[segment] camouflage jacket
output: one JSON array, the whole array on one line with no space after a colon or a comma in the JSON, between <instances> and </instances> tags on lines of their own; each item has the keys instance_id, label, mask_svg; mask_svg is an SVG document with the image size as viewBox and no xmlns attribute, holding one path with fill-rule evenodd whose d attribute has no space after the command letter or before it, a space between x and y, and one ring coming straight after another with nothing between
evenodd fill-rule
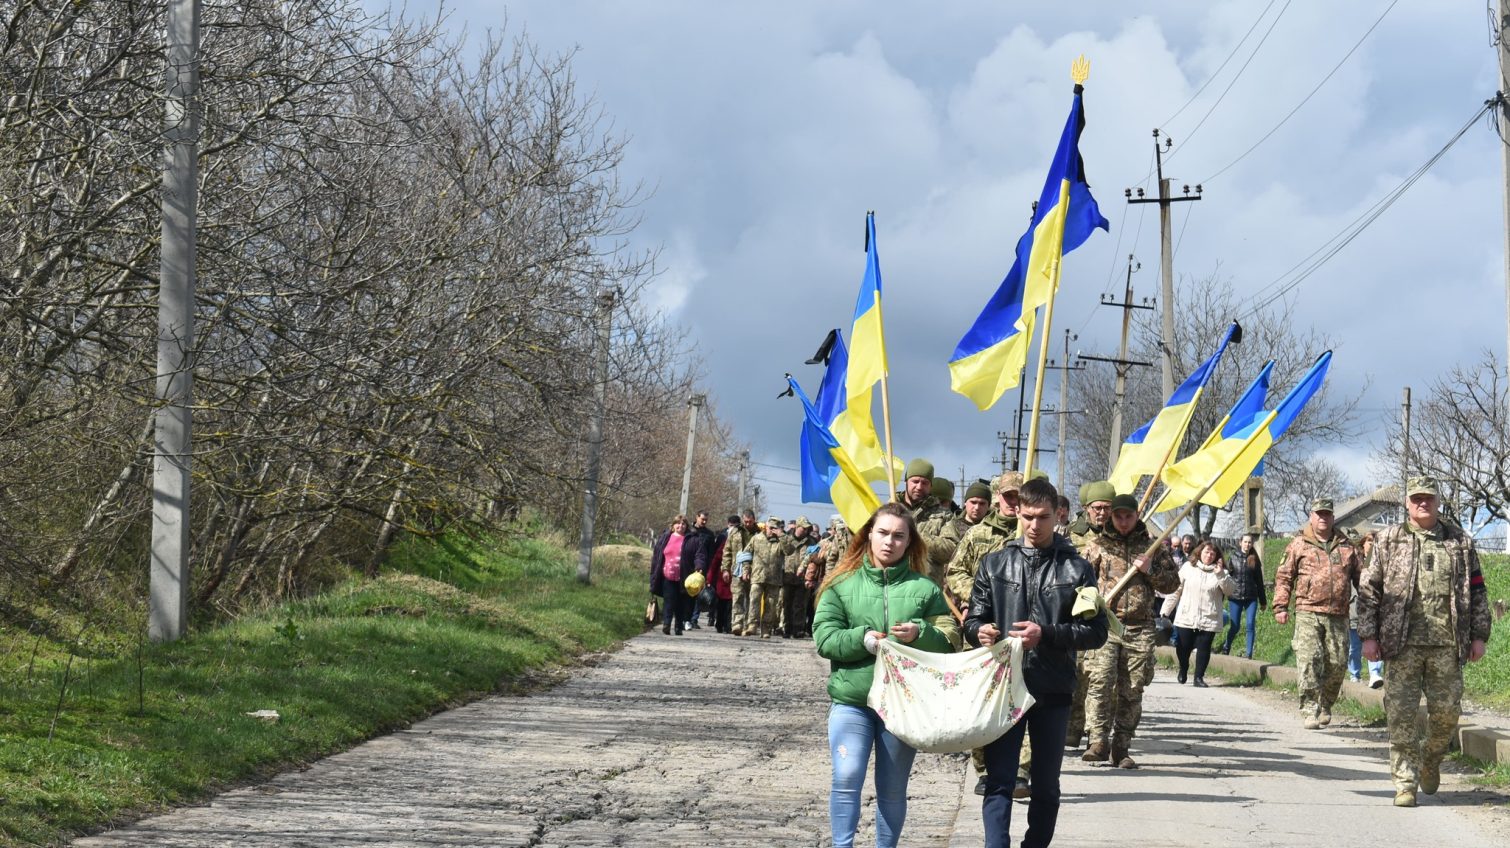
<instances>
[{"instance_id":1,"label":"camouflage jacket","mask_svg":"<svg viewBox=\"0 0 1510 848\"><path fill-rule=\"evenodd\" d=\"M1357 629L1360 639L1377 639L1384 660L1396 657L1406 644L1410 619L1409 606L1417 584L1417 551L1419 543L1411 531L1402 524L1384 529L1379 534L1359 583ZM1453 600L1451 614L1460 663L1465 663L1473 640L1489 641L1492 621L1477 550L1465 532L1451 524L1443 521L1443 544L1450 554L1454 571Z\"/></svg>"},{"instance_id":2,"label":"camouflage jacket","mask_svg":"<svg viewBox=\"0 0 1510 848\"><path fill-rule=\"evenodd\" d=\"M1296 609L1314 613L1339 616L1347 616L1353 585L1357 584L1361 570L1361 559L1357 548L1341 531L1334 531L1331 548L1316 538L1309 524L1288 544L1276 574L1273 610L1287 610L1293 593Z\"/></svg>"},{"instance_id":3,"label":"camouflage jacket","mask_svg":"<svg viewBox=\"0 0 1510 848\"><path fill-rule=\"evenodd\" d=\"M782 538L790 547L790 551L786 556L783 568L783 582L787 584L800 583L805 575L805 571L808 549L814 542L814 538L810 530L809 534L799 538L794 535L787 535Z\"/></svg>"},{"instance_id":4,"label":"camouflage jacket","mask_svg":"<svg viewBox=\"0 0 1510 848\"><path fill-rule=\"evenodd\" d=\"M782 583L784 566L787 555L795 549L796 541L791 536L783 535L773 537L763 533L749 542L748 549L753 555L751 566L751 580L752 584L775 585Z\"/></svg>"},{"instance_id":5,"label":"camouflage jacket","mask_svg":"<svg viewBox=\"0 0 1510 848\"><path fill-rule=\"evenodd\" d=\"M850 544L854 534L845 526L840 525L834 527L824 550L823 566L825 574L833 571Z\"/></svg>"},{"instance_id":6,"label":"camouflage jacket","mask_svg":"<svg viewBox=\"0 0 1510 848\"><path fill-rule=\"evenodd\" d=\"M730 574L730 580L735 566L735 559L737 554L747 549L751 541L761 534L760 529L748 530L741 525L728 531L721 562L721 570ZM743 579L749 579L749 572L746 568Z\"/></svg>"},{"instance_id":7,"label":"camouflage jacket","mask_svg":"<svg viewBox=\"0 0 1510 848\"><path fill-rule=\"evenodd\" d=\"M1141 519L1128 536L1119 535L1110 521L1081 549L1081 554L1092 566L1098 578L1098 588L1103 596L1107 595L1131 567L1131 562L1147 550L1153 541ZM1152 622L1155 612L1155 591L1168 595L1174 593L1181 586L1178 569L1167 551L1161 546L1153 555L1151 572L1133 577L1124 591L1111 605L1111 610L1123 624L1142 624Z\"/></svg>"},{"instance_id":8,"label":"camouflage jacket","mask_svg":"<svg viewBox=\"0 0 1510 848\"><path fill-rule=\"evenodd\" d=\"M930 495L917 504L908 503L903 492L897 492L894 500L908 509L911 513L927 546L929 563L926 573L940 586L944 586L944 575L950 561L954 555L960 540L954 526L954 514L935 497Z\"/></svg>"},{"instance_id":9,"label":"camouflage jacket","mask_svg":"<svg viewBox=\"0 0 1510 848\"><path fill-rule=\"evenodd\" d=\"M978 524L971 527L963 536L946 570L946 588L963 605L968 605L979 563L986 555L1000 549L1011 539L1017 535L1017 522L1015 517L1005 517L993 512Z\"/></svg>"},{"instance_id":10,"label":"camouflage jacket","mask_svg":"<svg viewBox=\"0 0 1510 848\"><path fill-rule=\"evenodd\" d=\"M1101 532L1101 528L1092 524L1082 515L1070 524L1065 535L1076 548L1083 553L1088 547L1091 541Z\"/></svg>"}]
</instances>

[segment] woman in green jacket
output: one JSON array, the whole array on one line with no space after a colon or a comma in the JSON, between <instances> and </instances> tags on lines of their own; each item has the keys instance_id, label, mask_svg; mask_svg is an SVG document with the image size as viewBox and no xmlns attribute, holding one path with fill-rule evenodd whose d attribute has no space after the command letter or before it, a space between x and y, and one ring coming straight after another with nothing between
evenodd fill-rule
<instances>
[{"instance_id":1,"label":"woman in green jacket","mask_svg":"<svg viewBox=\"0 0 1510 848\"><path fill-rule=\"evenodd\" d=\"M891 638L929 652L952 653L959 641L959 630L939 587L920 570L928 565L926 546L910 513L897 503L881 506L853 537L841 560L822 583L812 628L818 653L832 663L827 689L833 702L829 717L829 738L833 768L830 803L833 848L851 848L858 825L863 784L873 749L875 754L877 848L897 846L905 819L907 787L915 750L888 732L881 718L866 705L880 641Z\"/></svg>"}]
</instances>

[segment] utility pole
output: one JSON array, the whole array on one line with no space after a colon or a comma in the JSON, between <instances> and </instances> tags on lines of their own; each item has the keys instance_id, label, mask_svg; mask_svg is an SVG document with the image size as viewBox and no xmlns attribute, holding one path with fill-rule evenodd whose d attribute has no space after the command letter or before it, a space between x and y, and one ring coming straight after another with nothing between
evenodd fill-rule
<instances>
[{"instance_id":1,"label":"utility pole","mask_svg":"<svg viewBox=\"0 0 1510 848\"><path fill-rule=\"evenodd\" d=\"M1008 444L1011 439L1013 434L1003 431L997 431L997 437L1001 443L1001 455L998 461L1000 466L1000 473L1003 474L1008 470Z\"/></svg>"},{"instance_id":2,"label":"utility pole","mask_svg":"<svg viewBox=\"0 0 1510 848\"><path fill-rule=\"evenodd\" d=\"M1057 487L1062 494L1065 486L1067 454L1067 418L1070 413L1068 406L1068 385L1070 372L1086 370L1084 365L1070 365L1069 345L1072 340L1077 340L1079 336L1066 329L1064 344L1064 357L1061 363L1056 364L1053 359L1049 361L1049 366L1061 372L1060 397L1058 415L1058 427L1057 472Z\"/></svg>"},{"instance_id":3,"label":"utility pole","mask_svg":"<svg viewBox=\"0 0 1510 848\"><path fill-rule=\"evenodd\" d=\"M1411 396L1411 388L1407 386L1403 389L1402 410L1402 434L1400 480L1401 484L1401 502L1403 503L1405 495L1405 488L1409 475L1410 462Z\"/></svg>"},{"instance_id":4,"label":"utility pole","mask_svg":"<svg viewBox=\"0 0 1510 848\"><path fill-rule=\"evenodd\" d=\"M1498 110L1498 134L1502 140L1510 139L1510 105L1505 98L1510 89L1510 44L1506 43L1507 29L1510 29L1510 0L1499 0L1494 37L1494 43L1497 49L1500 84L1495 100ZM1503 206L1505 233L1505 245L1507 353L1505 368L1510 376L1510 143L1502 143L1500 147L1502 155L1502 178L1505 183Z\"/></svg>"},{"instance_id":5,"label":"utility pole","mask_svg":"<svg viewBox=\"0 0 1510 848\"><path fill-rule=\"evenodd\" d=\"M738 511L749 507L746 500L750 455L748 450L740 452L739 458L737 502Z\"/></svg>"},{"instance_id":6,"label":"utility pole","mask_svg":"<svg viewBox=\"0 0 1510 848\"><path fill-rule=\"evenodd\" d=\"M1200 200L1204 188L1199 184L1195 187L1196 193L1191 195L1189 185L1184 185L1184 197L1172 197L1172 181L1164 176L1162 168L1162 154L1172 147L1173 141L1165 135L1162 149L1160 143L1160 130L1154 128L1153 133L1159 191L1159 198L1145 198L1142 188L1136 189L1137 197L1133 197L1133 189L1125 189L1125 195L1129 203L1158 203L1160 207L1161 237L1161 289L1162 307L1161 346L1162 358L1162 396L1168 398L1174 391L1174 313L1172 219L1171 203Z\"/></svg>"},{"instance_id":7,"label":"utility pole","mask_svg":"<svg viewBox=\"0 0 1510 848\"><path fill-rule=\"evenodd\" d=\"M1021 469L1020 458L1023 446L1022 424L1024 416L1027 411L1025 392L1025 366L1020 376L1018 405L1014 415L1014 437L1013 456L1011 470L1017 470Z\"/></svg>"},{"instance_id":8,"label":"utility pole","mask_svg":"<svg viewBox=\"0 0 1510 848\"><path fill-rule=\"evenodd\" d=\"M689 397L688 404L690 410L687 448L678 513L686 517L688 509L697 424L698 411L706 402L706 394L694 394Z\"/></svg>"},{"instance_id":9,"label":"utility pole","mask_svg":"<svg viewBox=\"0 0 1510 848\"><path fill-rule=\"evenodd\" d=\"M606 393L609 376L609 361L612 326L612 314L617 292L610 289L599 294L596 300L598 311L597 363L594 392L594 408L589 421L587 465L577 578L582 584L591 584L591 563L598 495L598 488L603 437L603 421L606 404Z\"/></svg>"},{"instance_id":10,"label":"utility pole","mask_svg":"<svg viewBox=\"0 0 1510 848\"><path fill-rule=\"evenodd\" d=\"M1133 301L1133 290L1131 284L1131 275L1142 268L1133 255L1129 253L1124 298L1120 304L1113 297L1103 294L1100 305L1117 307L1123 310L1122 326L1118 356L1115 362L1116 376L1113 415L1110 434L1108 460L1108 474L1117 463L1123 438L1122 431L1122 419L1125 406L1126 378L1132 364L1148 365L1148 363L1136 363L1127 361L1132 311L1136 309L1153 310L1153 303L1148 297L1136 305ZM1172 394L1172 387L1165 396Z\"/></svg>"},{"instance_id":11,"label":"utility pole","mask_svg":"<svg viewBox=\"0 0 1510 848\"><path fill-rule=\"evenodd\" d=\"M193 377L195 337L194 310L196 281L197 195L198 172L200 0L171 0L166 8L165 135L166 146L162 196L161 254L156 374L157 407L154 425L153 499L149 585L149 638L156 643L181 639L186 629L191 547L190 518Z\"/></svg>"}]
</instances>

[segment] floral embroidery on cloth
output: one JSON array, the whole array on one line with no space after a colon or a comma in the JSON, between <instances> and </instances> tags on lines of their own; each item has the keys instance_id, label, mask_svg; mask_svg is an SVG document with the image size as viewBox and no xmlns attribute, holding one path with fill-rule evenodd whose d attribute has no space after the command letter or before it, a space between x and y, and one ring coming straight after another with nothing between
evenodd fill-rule
<instances>
[{"instance_id":1,"label":"floral embroidery on cloth","mask_svg":"<svg viewBox=\"0 0 1510 848\"><path fill-rule=\"evenodd\" d=\"M877 712L891 733L918 750L937 753L962 752L986 745L1006 733L1034 703L1022 677L1022 648L1020 639L1007 638L990 647L950 654L925 652L891 640L882 641L877 656L877 670L866 703Z\"/></svg>"}]
</instances>

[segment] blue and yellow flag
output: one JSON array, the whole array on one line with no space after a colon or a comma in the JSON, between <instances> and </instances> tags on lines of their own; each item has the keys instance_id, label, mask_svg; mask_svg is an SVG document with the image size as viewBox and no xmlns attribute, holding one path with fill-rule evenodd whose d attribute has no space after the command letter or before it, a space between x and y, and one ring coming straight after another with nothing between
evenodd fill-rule
<instances>
[{"instance_id":1,"label":"blue and yellow flag","mask_svg":"<svg viewBox=\"0 0 1510 848\"><path fill-rule=\"evenodd\" d=\"M1056 295L1062 256L1080 246L1096 228L1109 231L1109 222L1102 216L1086 182L1078 142L1085 124L1082 103L1082 86L1076 85L1072 108L1030 226L1017 244L1013 266L965 336L960 340L949 362L952 389L972 400L981 411L990 408L1006 390L1018 385L1032 336L1036 310Z\"/></svg>"},{"instance_id":2,"label":"blue and yellow flag","mask_svg":"<svg viewBox=\"0 0 1510 848\"><path fill-rule=\"evenodd\" d=\"M1187 430L1198 402L1229 342L1241 342L1241 326L1234 320L1227 328L1215 353L1205 361L1174 390L1165 405L1155 417L1128 436L1122 447L1116 465L1108 478L1118 493L1131 493L1143 475L1155 475L1170 460Z\"/></svg>"},{"instance_id":3,"label":"blue and yellow flag","mask_svg":"<svg viewBox=\"0 0 1510 848\"><path fill-rule=\"evenodd\" d=\"M1269 448L1280 439L1310 399L1323 385L1333 354L1328 351L1321 355L1301 380L1275 408L1248 414L1245 420L1236 406L1221 429L1220 438L1208 439L1208 444L1188 457L1165 468L1161 478L1169 489L1154 510L1159 513L1185 506L1211 484L1210 489L1200 496L1200 503L1219 508L1227 504L1258 465ZM1251 387L1245 399L1256 391Z\"/></svg>"},{"instance_id":4,"label":"blue and yellow flag","mask_svg":"<svg viewBox=\"0 0 1510 848\"><path fill-rule=\"evenodd\" d=\"M887 374L882 315L881 278L876 240L874 213L868 213L866 219L866 268L855 306L845 379L847 399L844 412L832 422L832 433L849 453L856 467L866 480L887 480L885 457L874 423L872 398L875 385Z\"/></svg>"},{"instance_id":5,"label":"blue and yellow flag","mask_svg":"<svg viewBox=\"0 0 1510 848\"><path fill-rule=\"evenodd\" d=\"M789 386L803 403L805 415L801 433L800 454L802 500L806 502L833 503L849 527L860 528L880 505L879 498L862 477L847 453L822 421L819 412L795 379L788 375Z\"/></svg>"}]
</instances>

